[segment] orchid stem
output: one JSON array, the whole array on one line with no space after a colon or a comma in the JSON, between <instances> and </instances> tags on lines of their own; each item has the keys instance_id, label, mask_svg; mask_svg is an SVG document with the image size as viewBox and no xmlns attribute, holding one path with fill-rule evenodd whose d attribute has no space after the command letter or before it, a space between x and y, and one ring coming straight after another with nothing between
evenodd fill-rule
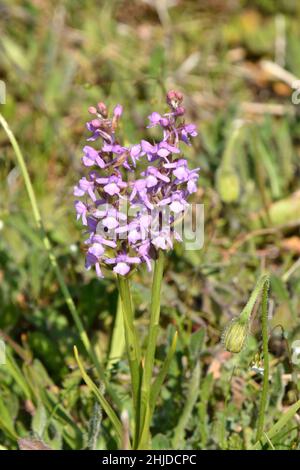
<instances>
[{"instance_id":1,"label":"orchid stem","mask_svg":"<svg viewBox=\"0 0 300 470\"><path fill-rule=\"evenodd\" d=\"M162 250L160 250L155 265L152 287L151 306L149 333L143 371L141 391L141 417L140 436L139 449L149 449L151 416L151 406L150 402L151 392L151 384L154 364L157 338L158 337L160 313L161 293L164 265L164 254Z\"/></svg>"},{"instance_id":2,"label":"orchid stem","mask_svg":"<svg viewBox=\"0 0 300 470\"><path fill-rule=\"evenodd\" d=\"M140 349L136 329L134 323L134 315L131 297L129 282L128 278L118 275L118 286L121 299L123 315L126 347L131 376L133 401L135 416L135 432L134 447L139 433L140 409L140 364L141 358Z\"/></svg>"}]
</instances>

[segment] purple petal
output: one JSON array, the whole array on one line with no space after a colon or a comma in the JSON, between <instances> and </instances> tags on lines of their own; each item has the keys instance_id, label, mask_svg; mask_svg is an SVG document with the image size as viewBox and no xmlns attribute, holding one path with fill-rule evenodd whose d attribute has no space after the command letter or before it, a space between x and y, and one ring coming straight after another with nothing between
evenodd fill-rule
<instances>
[{"instance_id":1,"label":"purple petal","mask_svg":"<svg viewBox=\"0 0 300 470\"><path fill-rule=\"evenodd\" d=\"M170 151L164 148L160 148L162 149L159 149L157 153L160 157L165 158L170 154Z\"/></svg>"},{"instance_id":2,"label":"purple petal","mask_svg":"<svg viewBox=\"0 0 300 470\"><path fill-rule=\"evenodd\" d=\"M112 183L105 185L104 188L103 188L105 192L112 196L119 193L120 191L120 189L116 183Z\"/></svg>"},{"instance_id":3,"label":"purple petal","mask_svg":"<svg viewBox=\"0 0 300 470\"><path fill-rule=\"evenodd\" d=\"M109 229L110 230L116 228L119 224L115 217L111 216L108 216L102 220L103 226Z\"/></svg>"},{"instance_id":4,"label":"purple petal","mask_svg":"<svg viewBox=\"0 0 300 470\"><path fill-rule=\"evenodd\" d=\"M155 126L161 122L159 121L163 118L162 117L159 113L155 112L152 113L152 114L148 116L149 122L150 120L150 125L146 126L149 128Z\"/></svg>"},{"instance_id":5,"label":"purple petal","mask_svg":"<svg viewBox=\"0 0 300 470\"><path fill-rule=\"evenodd\" d=\"M124 262L119 262L113 269L114 272L121 275L125 276L130 270L130 266Z\"/></svg>"},{"instance_id":6,"label":"purple petal","mask_svg":"<svg viewBox=\"0 0 300 470\"><path fill-rule=\"evenodd\" d=\"M180 166L172 172L177 179L182 180L186 179L187 178L189 174L186 168L182 165L183 166Z\"/></svg>"},{"instance_id":7,"label":"purple petal","mask_svg":"<svg viewBox=\"0 0 300 470\"><path fill-rule=\"evenodd\" d=\"M92 254L99 259L103 254L104 253L104 249L102 245L99 243L95 243L89 248L88 253Z\"/></svg>"},{"instance_id":8,"label":"purple petal","mask_svg":"<svg viewBox=\"0 0 300 470\"><path fill-rule=\"evenodd\" d=\"M100 267L99 263L95 263L95 267L97 276L100 278L104 278L104 275L103 275L101 270Z\"/></svg>"},{"instance_id":9,"label":"purple petal","mask_svg":"<svg viewBox=\"0 0 300 470\"><path fill-rule=\"evenodd\" d=\"M77 197L80 197L84 195L85 193L85 191L84 191L77 186L75 186L73 191L73 195Z\"/></svg>"},{"instance_id":10,"label":"purple petal","mask_svg":"<svg viewBox=\"0 0 300 470\"><path fill-rule=\"evenodd\" d=\"M185 207L180 201L173 201L170 205L170 210L171 210L176 213L178 213L182 211L184 211Z\"/></svg>"},{"instance_id":11,"label":"purple petal","mask_svg":"<svg viewBox=\"0 0 300 470\"><path fill-rule=\"evenodd\" d=\"M157 183L158 182L156 177L152 175L148 175L150 176L147 176L146 180L146 184L148 188L154 187Z\"/></svg>"},{"instance_id":12,"label":"purple petal","mask_svg":"<svg viewBox=\"0 0 300 470\"><path fill-rule=\"evenodd\" d=\"M148 153L154 153L156 149L156 146L152 146L148 141L142 140L141 143L141 145L143 152Z\"/></svg>"}]
</instances>

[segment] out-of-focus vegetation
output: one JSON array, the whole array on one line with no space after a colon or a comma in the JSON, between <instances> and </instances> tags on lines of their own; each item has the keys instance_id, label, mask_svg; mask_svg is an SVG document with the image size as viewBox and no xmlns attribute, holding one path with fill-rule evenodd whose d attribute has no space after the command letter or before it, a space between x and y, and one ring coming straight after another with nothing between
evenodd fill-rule
<instances>
[{"instance_id":1,"label":"out-of-focus vegetation","mask_svg":"<svg viewBox=\"0 0 300 470\"><path fill-rule=\"evenodd\" d=\"M197 123L200 135L187 153L194 166L202 167L197 201L205 203L205 244L201 251L184 251L180 246L168 257L163 294L161 330L156 364L164 360L175 329L179 332L177 351L159 399L152 430L154 448L211 449L246 449L254 442L261 381L258 368L251 367L261 351L261 330L258 315L252 324L252 334L244 351L237 356L226 352L220 342L221 331L226 323L241 311L262 270L271 272L270 331L269 351L271 355L270 390L265 425L267 431L298 398L299 366L291 363L292 343L299 338L300 256L300 137L299 104L293 104L293 84L300 76L300 3L296 0L153 0L61 1L37 0L17 1L0 1L0 78L7 86L6 103L0 109L12 128L24 153L37 196L46 229L86 330L108 375L111 385L121 397L122 406L130 412L128 367L120 327L115 321L117 309L117 292L113 278L100 281L83 269L82 234L75 222L72 187L79 177L81 150L87 136L84 126L88 107L101 99L112 106L118 102L124 104L123 135L132 143L147 135L146 117L154 108L163 112L165 90L173 88L183 91L190 120ZM77 345L90 376L95 372L84 350L36 229L22 178L8 139L0 129L0 328L6 344L6 364L0 366L0 448L17 449L17 438L36 438L55 449L111 449L117 446L110 424L81 378L73 354L73 344ZM147 334L150 277L143 271L136 275L134 300L141 339ZM300 449L299 418L296 414L265 446L279 449Z\"/></svg>"}]
</instances>

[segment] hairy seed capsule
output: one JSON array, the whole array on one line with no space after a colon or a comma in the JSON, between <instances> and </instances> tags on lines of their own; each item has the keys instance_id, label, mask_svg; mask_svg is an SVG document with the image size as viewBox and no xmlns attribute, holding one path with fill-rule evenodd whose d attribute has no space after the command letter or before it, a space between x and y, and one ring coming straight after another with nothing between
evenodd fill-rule
<instances>
[{"instance_id":1,"label":"hairy seed capsule","mask_svg":"<svg viewBox=\"0 0 300 470\"><path fill-rule=\"evenodd\" d=\"M222 340L223 344L228 351L234 353L239 353L243 348L247 339L249 331L249 320L244 320L239 317L229 323L225 328L222 336Z\"/></svg>"}]
</instances>

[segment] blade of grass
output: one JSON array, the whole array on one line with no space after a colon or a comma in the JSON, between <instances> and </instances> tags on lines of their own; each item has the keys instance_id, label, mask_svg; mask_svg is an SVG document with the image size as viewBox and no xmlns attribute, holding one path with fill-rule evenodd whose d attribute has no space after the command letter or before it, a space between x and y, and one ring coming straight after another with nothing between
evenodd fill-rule
<instances>
[{"instance_id":1,"label":"blade of grass","mask_svg":"<svg viewBox=\"0 0 300 470\"><path fill-rule=\"evenodd\" d=\"M150 401L150 410L152 415L163 383L169 370L170 364L175 353L177 344L178 333L175 332L171 345L164 362L162 367L151 388Z\"/></svg>"},{"instance_id":2,"label":"blade of grass","mask_svg":"<svg viewBox=\"0 0 300 470\"><path fill-rule=\"evenodd\" d=\"M36 197L27 167L26 163L19 145L13 133L4 117L0 114L0 122L13 148L19 166L22 174L30 202L34 219L41 237L44 246L49 258L50 263L54 271L56 276L66 303L76 326L82 342L89 356L96 368L100 379L104 382L108 392L113 396L114 400L118 401L107 380L103 369L92 346L76 308L67 286L64 280L63 275L59 267L49 239L44 228Z\"/></svg>"},{"instance_id":3,"label":"blade of grass","mask_svg":"<svg viewBox=\"0 0 300 470\"><path fill-rule=\"evenodd\" d=\"M208 407L209 400L212 394L213 384L214 384L213 380L213 376L211 373L205 376L201 385L200 392L199 391L200 397L198 409L199 421L199 427L201 438L201 443L203 448L207 447L207 442L209 434L208 424L209 420Z\"/></svg>"},{"instance_id":4,"label":"blade of grass","mask_svg":"<svg viewBox=\"0 0 300 470\"><path fill-rule=\"evenodd\" d=\"M199 362L198 361L195 367L189 384L188 391L185 403L184 408L174 432L174 436L172 442L173 448L176 449L182 448L181 446L183 442L184 438L184 432L189 420L193 410L195 404L198 398L199 393L200 373L201 371Z\"/></svg>"},{"instance_id":5,"label":"blade of grass","mask_svg":"<svg viewBox=\"0 0 300 470\"><path fill-rule=\"evenodd\" d=\"M271 441L266 433L264 433L264 437L265 437L268 443L272 450L276 450Z\"/></svg>"},{"instance_id":6,"label":"blade of grass","mask_svg":"<svg viewBox=\"0 0 300 470\"><path fill-rule=\"evenodd\" d=\"M13 358L10 352L11 351L6 350L6 366L8 371L17 383L27 399L31 399L32 398L32 394L30 388L27 383L22 372Z\"/></svg>"},{"instance_id":7,"label":"blade of grass","mask_svg":"<svg viewBox=\"0 0 300 470\"><path fill-rule=\"evenodd\" d=\"M15 430L13 420L5 403L0 394L0 428L7 432L12 439L16 440L18 439L18 435Z\"/></svg>"}]
</instances>

